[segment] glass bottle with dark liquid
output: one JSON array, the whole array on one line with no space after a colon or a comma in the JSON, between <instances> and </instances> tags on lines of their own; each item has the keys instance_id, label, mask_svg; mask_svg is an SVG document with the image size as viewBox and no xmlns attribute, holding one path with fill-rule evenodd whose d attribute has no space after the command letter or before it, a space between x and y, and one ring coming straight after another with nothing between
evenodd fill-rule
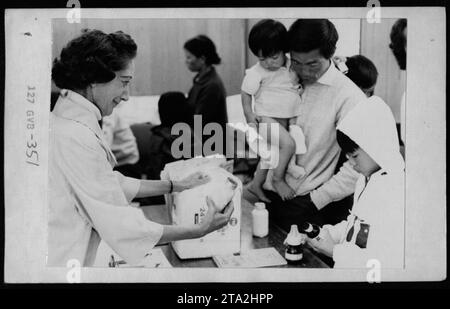
<instances>
[{"instance_id":1,"label":"glass bottle with dark liquid","mask_svg":"<svg viewBox=\"0 0 450 309\"><path fill-rule=\"evenodd\" d=\"M297 225L291 225L290 231L284 243L286 245L285 254L285 258L289 264L300 264L302 260L303 256L303 248L304 240L301 234L299 233Z\"/></svg>"}]
</instances>

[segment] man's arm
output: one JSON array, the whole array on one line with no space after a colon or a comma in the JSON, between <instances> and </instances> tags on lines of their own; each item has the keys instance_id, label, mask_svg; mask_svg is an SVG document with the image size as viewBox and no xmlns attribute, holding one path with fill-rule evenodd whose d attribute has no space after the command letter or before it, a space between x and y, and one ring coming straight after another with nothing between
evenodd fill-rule
<instances>
[{"instance_id":1,"label":"man's arm","mask_svg":"<svg viewBox=\"0 0 450 309\"><path fill-rule=\"evenodd\" d=\"M331 202L340 200L354 193L356 182L359 176L357 172L353 170L347 160L337 173L317 189L312 191L310 195L313 202L318 209L321 209ZM335 125L337 127L339 123L343 120L348 112L357 104L364 104L363 101L367 99L362 91L356 87L354 89L345 87L343 91L345 96L336 100L340 102L336 112Z\"/></svg>"},{"instance_id":2,"label":"man's arm","mask_svg":"<svg viewBox=\"0 0 450 309\"><path fill-rule=\"evenodd\" d=\"M319 210L321 209L331 202L340 200L354 193L356 182L360 174L353 170L347 160L337 174L336 174L318 188L314 190L310 193L312 201Z\"/></svg>"}]
</instances>

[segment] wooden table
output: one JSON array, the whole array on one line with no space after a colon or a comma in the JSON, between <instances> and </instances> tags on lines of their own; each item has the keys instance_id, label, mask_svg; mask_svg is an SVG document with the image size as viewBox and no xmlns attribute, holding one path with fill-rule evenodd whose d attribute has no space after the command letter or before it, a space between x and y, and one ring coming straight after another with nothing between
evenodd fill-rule
<instances>
[{"instance_id":1,"label":"wooden table","mask_svg":"<svg viewBox=\"0 0 450 309\"><path fill-rule=\"evenodd\" d=\"M284 258L284 251L285 247L283 243L286 237L287 233L272 223L269 224L269 235L263 238L253 237L252 232L252 222L251 213L253 206L243 198L241 208L242 213L241 222L241 251L261 248L274 247ZM169 244L156 246L161 249L173 267L217 267L211 258L187 259L183 260L179 258ZM167 206L163 205L154 205L150 206L145 206L141 207L146 217L151 220L163 224L168 224L170 220ZM297 265L284 265L275 267L289 267L312 268L328 268L330 267L314 254L312 250L304 247L303 259L301 264Z\"/></svg>"}]
</instances>

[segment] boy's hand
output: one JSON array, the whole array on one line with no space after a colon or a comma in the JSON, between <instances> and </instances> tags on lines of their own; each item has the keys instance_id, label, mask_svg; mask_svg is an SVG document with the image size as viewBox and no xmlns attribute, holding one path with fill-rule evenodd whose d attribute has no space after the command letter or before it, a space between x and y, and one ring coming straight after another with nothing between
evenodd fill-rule
<instances>
[{"instance_id":1,"label":"boy's hand","mask_svg":"<svg viewBox=\"0 0 450 309\"><path fill-rule=\"evenodd\" d=\"M306 238L307 243L316 251L320 253L328 256L331 257L333 256L333 251L335 244L328 230L328 229L325 228L321 233L320 238L313 238L315 239Z\"/></svg>"}]
</instances>

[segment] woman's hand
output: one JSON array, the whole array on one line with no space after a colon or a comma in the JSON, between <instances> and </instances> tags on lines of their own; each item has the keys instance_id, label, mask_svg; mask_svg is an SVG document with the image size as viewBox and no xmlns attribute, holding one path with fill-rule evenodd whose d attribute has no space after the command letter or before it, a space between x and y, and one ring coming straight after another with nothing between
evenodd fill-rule
<instances>
[{"instance_id":1,"label":"woman's hand","mask_svg":"<svg viewBox=\"0 0 450 309\"><path fill-rule=\"evenodd\" d=\"M211 180L209 176L210 175L205 174L201 172L196 172L179 181L179 183L177 187L179 187L179 190L176 190L176 192L180 192L185 190L190 189L208 182Z\"/></svg>"},{"instance_id":2,"label":"woman's hand","mask_svg":"<svg viewBox=\"0 0 450 309\"><path fill-rule=\"evenodd\" d=\"M219 229L227 225L229 221L234 210L233 202L231 201L226 205L222 212L219 212L213 200L207 195L206 200L208 210L200 225L202 236Z\"/></svg>"},{"instance_id":3,"label":"woman's hand","mask_svg":"<svg viewBox=\"0 0 450 309\"><path fill-rule=\"evenodd\" d=\"M313 239L308 238L306 239L308 244L316 251L325 255L332 257L335 244L328 230L329 229L323 228L320 234L320 238L317 237Z\"/></svg>"}]
</instances>

